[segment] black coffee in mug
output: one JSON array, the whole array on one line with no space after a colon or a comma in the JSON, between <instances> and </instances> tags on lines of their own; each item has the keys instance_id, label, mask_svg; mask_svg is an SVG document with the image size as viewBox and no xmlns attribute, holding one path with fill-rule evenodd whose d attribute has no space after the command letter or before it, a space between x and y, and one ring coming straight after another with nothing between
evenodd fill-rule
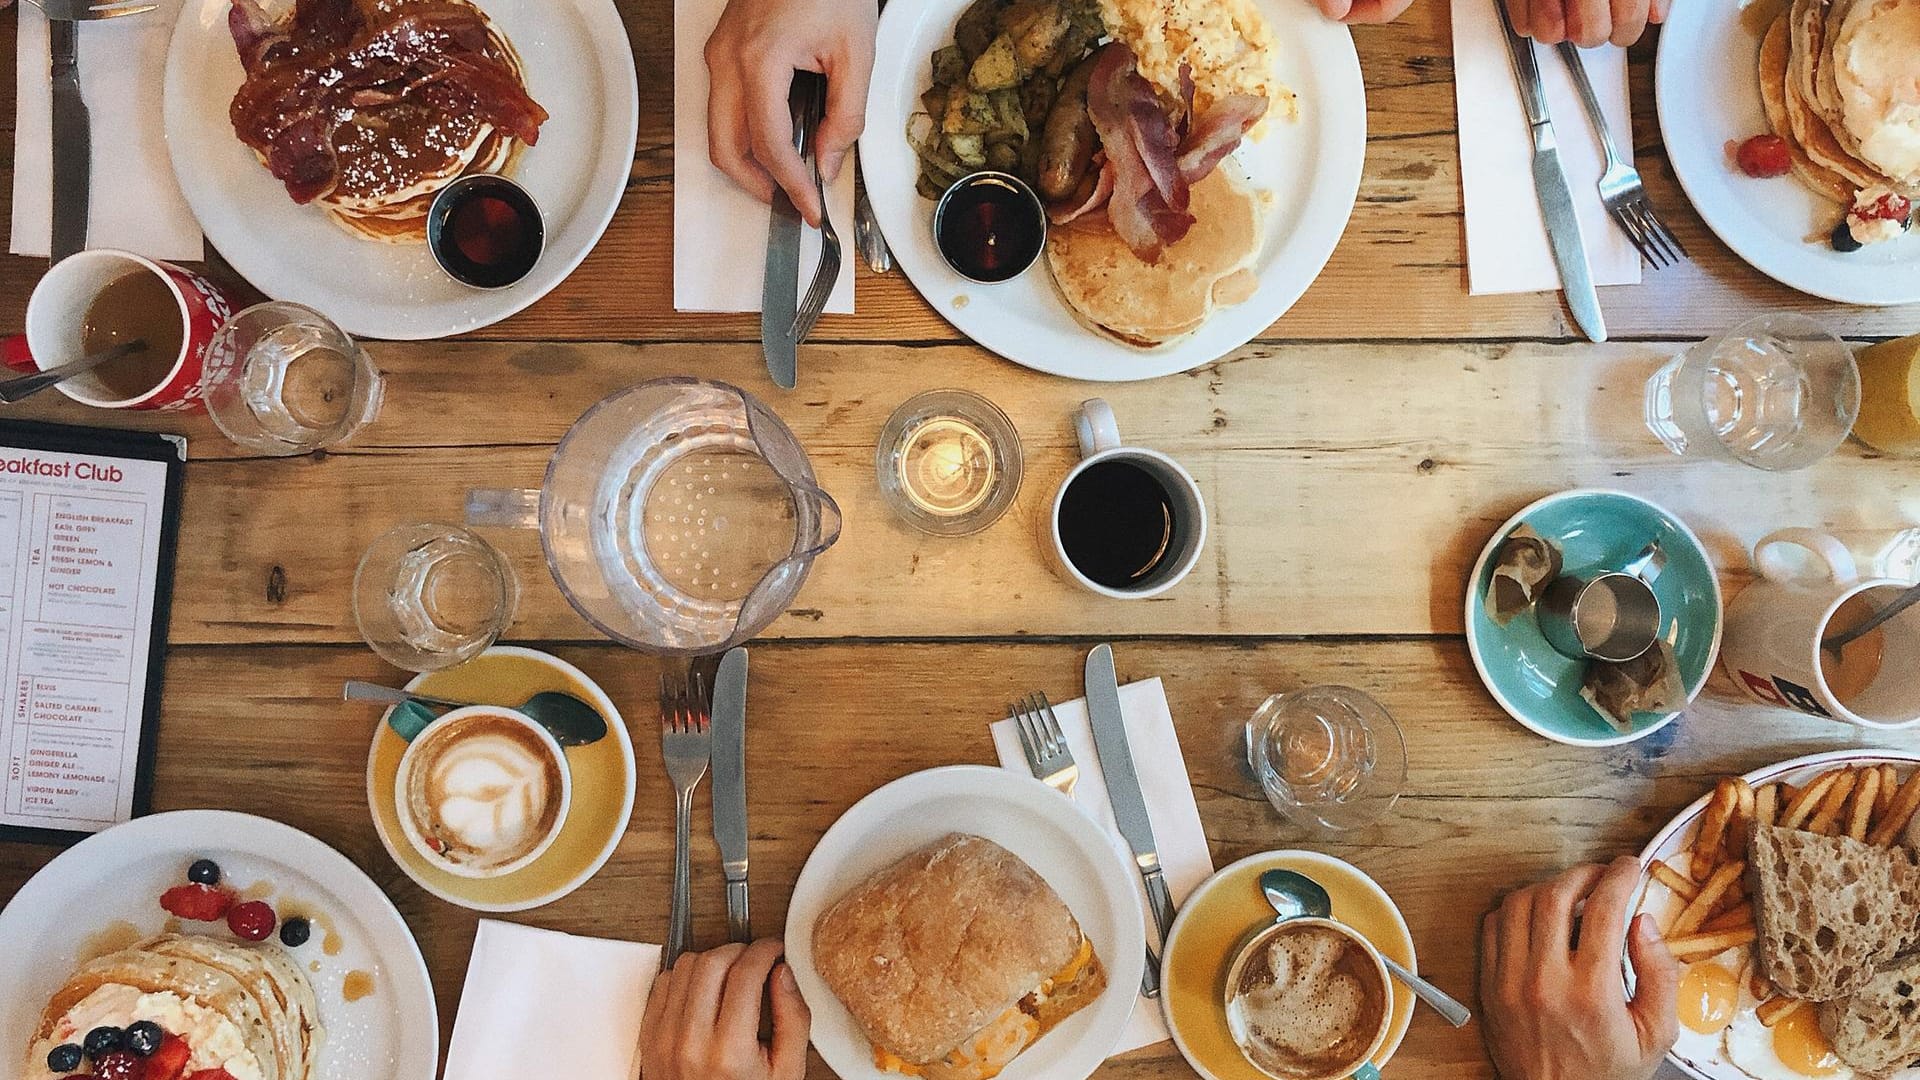
<instances>
[{"instance_id":1,"label":"black coffee in mug","mask_svg":"<svg viewBox=\"0 0 1920 1080\"><path fill-rule=\"evenodd\" d=\"M1096 584L1110 589L1125 590L1144 587L1161 568L1182 557L1184 532L1191 527L1162 478L1147 467L1126 458L1113 458L1092 464L1072 480L1060 499L1058 526L1062 550L1074 569Z\"/></svg>"}]
</instances>

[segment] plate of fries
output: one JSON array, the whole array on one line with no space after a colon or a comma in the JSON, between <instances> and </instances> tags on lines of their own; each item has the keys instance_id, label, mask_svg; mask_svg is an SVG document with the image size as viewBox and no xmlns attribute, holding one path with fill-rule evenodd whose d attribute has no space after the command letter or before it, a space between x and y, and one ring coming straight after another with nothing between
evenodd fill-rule
<instances>
[{"instance_id":1,"label":"plate of fries","mask_svg":"<svg viewBox=\"0 0 1920 1080\"><path fill-rule=\"evenodd\" d=\"M1885 750L1847 750L1802 757L1737 776L1724 777L1661 830L1640 854L1644 875L1635 910L1653 915L1671 951L1684 966L1714 962L1739 972L1739 1010L1770 1030L1807 1004L1779 993L1758 971L1749 953L1758 935L1756 901L1747 894L1746 847L1755 823L1848 837L1883 848L1902 842L1920 809L1920 753ZM1727 1061L1721 1032L1697 1033L1683 1023L1670 1059L1690 1075L1705 1080L1749 1080L1750 1074Z\"/></svg>"}]
</instances>

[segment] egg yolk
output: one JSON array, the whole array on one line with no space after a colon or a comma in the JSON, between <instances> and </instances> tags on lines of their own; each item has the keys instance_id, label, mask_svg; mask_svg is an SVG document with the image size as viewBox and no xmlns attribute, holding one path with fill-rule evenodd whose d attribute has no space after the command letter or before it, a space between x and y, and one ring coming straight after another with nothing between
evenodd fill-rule
<instances>
[{"instance_id":1,"label":"egg yolk","mask_svg":"<svg viewBox=\"0 0 1920 1080\"><path fill-rule=\"evenodd\" d=\"M1795 1072L1810 1077L1830 1076L1840 1071L1841 1064L1825 1035L1819 1027L1817 1009L1802 1006L1780 1019L1773 1028L1774 1053L1782 1063Z\"/></svg>"},{"instance_id":2,"label":"egg yolk","mask_svg":"<svg viewBox=\"0 0 1920 1080\"><path fill-rule=\"evenodd\" d=\"M1678 1020L1690 1030L1702 1034L1714 1034L1726 1028L1732 1020L1739 1001L1738 976L1717 963L1705 962L1690 966L1681 978L1678 997Z\"/></svg>"}]
</instances>

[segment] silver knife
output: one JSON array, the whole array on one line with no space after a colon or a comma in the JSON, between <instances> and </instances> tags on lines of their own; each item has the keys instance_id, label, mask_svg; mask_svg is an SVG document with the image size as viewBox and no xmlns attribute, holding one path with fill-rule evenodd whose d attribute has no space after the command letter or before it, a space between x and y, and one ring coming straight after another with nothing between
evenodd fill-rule
<instances>
[{"instance_id":1,"label":"silver knife","mask_svg":"<svg viewBox=\"0 0 1920 1080\"><path fill-rule=\"evenodd\" d=\"M77 65L77 29L74 21L54 19L49 21L50 65L52 99L51 110L52 211L49 253L55 263L86 248L90 198L90 118L81 93Z\"/></svg>"},{"instance_id":2,"label":"silver knife","mask_svg":"<svg viewBox=\"0 0 1920 1080\"><path fill-rule=\"evenodd\" d=\"M1574 208L1571 189L1560 159L1533 41L1516 33L1503 0L1492 0L1502 22L1533 141L1532 172L1552 254L1560 276L1565 297L1576 322L1591 341L1606 342L1607 333Z\"/></svg>"},{"instance_id":3,"label":"silver knife","mask_svg":"<svg viewBox=\"0 0 1920 1080\"><path fill-rule=\"evenodd\" d=\"M1172 926L1175 908L1160 865L1152 828L1132 757L1119 700L1116 670L1111 646L1103 644L1092 649L1085 666L1085 689L1091 729L1118 829L1132 850L1144 883L1162 949ZM1160 991L1159 964L1151 949L1142 991L1148 997L1157 997Z\"/></svg>"},{"instance_id":4,"label":"silver knife","mask_svg":"<svg viewBox=\"0 0 1920 1080\"><path fill-rule=\"evenodd\" d=\"M784 389L793 389L797 382L797 339L795 333L802 219L787 193L776 183L773 195L763 280L761 335L767 368L774 383ZM796 151L804 153L806 137L798 89L790 95L790 114L792 118Z\"/></svg>"},{"instance_id":5,"label":"silver knife","mask_svg":"<svg viewBox=\"0 0 1920 1080\"><path fill-rule=\"evenodd\" d=\"M745 716L747 692L748 654L745 648L733 648L722 657L715 677L712 714L713 834L723 862L730 942L751 942L748 873L748 835L745 775Z\"/></svg>"}]
</instances>

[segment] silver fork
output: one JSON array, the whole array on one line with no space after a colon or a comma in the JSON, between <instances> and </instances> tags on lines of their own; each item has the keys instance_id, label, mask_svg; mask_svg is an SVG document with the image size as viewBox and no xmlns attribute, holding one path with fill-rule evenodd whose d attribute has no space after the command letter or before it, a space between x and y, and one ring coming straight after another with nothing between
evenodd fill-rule
<instances>
[{"instance_id":1,"label":"silver fork","mask_svg":"<svg viewBox=\"0 0 1920 1080\"><path fill-rule=\"evenodd\" d=\"M1010 718L1014 721L1030 771L1036 778L1071 799L1080 774L1050 701L1043 692L1036 692L1008 707ZM1142 984L1142 995L1156 999L1161 992L1152 975L1161 968L1150 944L1146 948L1146 966Z\"/></svg>"},{"instance_id":2,"label":"silver fork","mask_svg":"<svg viewBox=\"0 0 1920 1080\"><path fill-rule=\"evenodd\" d=\"M811 333L830 297L839 274L842 260L841 242L828 215L824 180L819 167L816 141L818 128L824 116L826 90L825 77L804 72L800 77L806 81L806 97L803 104L804 120L804 147L802 152L810 166L821 206L821 255L808 291L797 310L793 331L796 344L804 342Z\"/></svg>"},{"instance_id":3,"label":"silver fork","mask_svg":"<svg viewBox=\"0 0 1920 1080\"><path fill-rule=\"evenodd\" d=\"M41 10L52 21L93 21L140 14L155 10L158 5L151 3L142 3L137 0L103 0L96 2L89 0L28 0Z\"/></svg>"},{"instance_id":4,"label":"silver fork","mask_svg":"<svg viewBox=\"0 0 1920 1080\"><path fill-rule=\"evenodd\" d=\"M1558 49L1568 68L1583 106L1597 134L1605 156L1606 169L1597 186L1606 210L1647 262L1657 268L1670 266L1689 256L1678 239L1660 220L1649 203L1639 172L1622 160L1589 77L1580 50L1570 43L1561 42Z\"/></svg>"},{"instance_id":5,"label":"silver fork","mask_svg":"<svg viewBox=\"0 0 1920 1080\"><path fill-rule=\"evenodd\" d=\"M1070 751L1051 705L1044 693L1034 693L1009 708L1009 715L1015 722L1023 750L1031 771L1035 777L1071 799L1079 777L1079 768Z\"/></svg>"},{"instance_id":6,"label":"silver fork","mask_svg":"<svg viewBox=\"0 0 1920 1080\"><path fill-rule=\"evenodd\" d=\"M689 677L662 674L660 698L663 761L669 777L676 790L675 861L668 936L663 959L664 966L670 968L688 946L690 939L690 825L694 791L709 769L712 746L708 706L700 676L696 672Z\"/></svg>"}]
</instances>

